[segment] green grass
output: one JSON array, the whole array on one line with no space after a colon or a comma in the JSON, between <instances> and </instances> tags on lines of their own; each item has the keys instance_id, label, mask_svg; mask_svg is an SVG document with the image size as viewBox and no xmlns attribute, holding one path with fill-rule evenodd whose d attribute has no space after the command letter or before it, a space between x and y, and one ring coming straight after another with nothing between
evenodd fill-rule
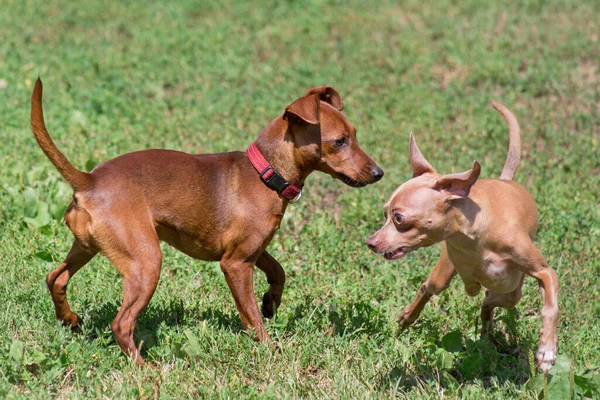
<instances>
[{"instance_id":1,"label":"green grass","mask_svg":"<svg viewBox=\"0 0 600 400\"><path fill-rule=\"evenodd\" d=\"M482 177L498 177L506 155L508 137L505 123L486 101L491 97L510 107L521 121L524 156L516 178L530 190L538 203L541 225L536 243L560 276L559 365L545 391L552 398L588 395L599 388L600 340L600 6L594 1L478 2L381 2L368 5L357 1L196 2L189 0L173 2L54 2L6 0L0 14L0 306L0 398L184 398L188 397L347 398L536 398L544 384L531 362L538 341L541 299L535 280L527 278L518 314L500 311L495 346L477 336L477 318L482 297L468 298L458 278L440 297L433 299L414 328L398 332L396 318L434 265L440 247L428 248L392 264L371 253L363 242L382 223L383 204L394 189L409 177L408 133L413 130L423 152L438 170L447 173L467 170L475 158L483 165ZM60 148L76 166L86 169L125 152L150 148L169 148L192 152L244 150L263 127L310 86L329 84L341 93L349 120L357 127L361 144L387 172L381 183L355 190L316 172L308 179L302 201L289 207L280 230L268 248L288 272L288 285L277 318L266 323L274 346L259 345L241 331L238 314L217 263L198 262L165 246L162 278L152 302L140 317L137 332L147 358L158 366L158 370L136 369L120 351L109 328L122 296L120 277L107 260L99 256L75 276L69 287L71 305L85 320L80 334L71 333L56 322L43 277L65 256L73 236L60 220L72 192L38 147L29 128L29 96L38 73L44 79L47 126ZM255 284L258 294L267 289L266 278L257 270Z\"/></svg>"}]
</instances>

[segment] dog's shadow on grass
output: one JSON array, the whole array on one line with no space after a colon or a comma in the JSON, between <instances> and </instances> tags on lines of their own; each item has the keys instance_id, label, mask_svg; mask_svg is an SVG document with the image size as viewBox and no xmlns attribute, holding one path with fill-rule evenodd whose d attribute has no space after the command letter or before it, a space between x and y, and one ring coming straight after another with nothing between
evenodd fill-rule
<instances>
[{"instance_id":1,"label":"dog's shadow on grass","mask_svg":"<svg viewBox=\"0 0 600 400\"><path fill-rule=\"evenodd\" d=\"M479 381L486 389L494 386L510 382L516 385L523 385L531 376L531 359L537 343L531 342L530 338L519 336L514 327L514 317L509 316L498 319L506 322L502 329L497 319L495 331L489 335L482 336L477 333L475 340L469 338L463 339L459 348L447 350L442 342L443 335L459 333L440 330L429 324L423 324L409 329L413 329L417 335L434 338L435 346L419 349L413 349L410 359L404 364L397 364L386 374L382 376L379 385L381 390L387 390L391 388L407 390L413 387L425 385L429 382L433 382L434 386L449 387L456 387Z\"/></svg>"},{"instance_id":2,"label":"dog's shadow on grass","mask_svg":"<svg viewBox=\"0 0 600 400\"><path fill-rule=\"evenodd\" d=\"M304 330L309 326L311 330L318 329L339 336L354 336L380 334L385 332L388 318L367 302L357 302L339 307L329 304L315 305L314 299L307 297L291 311L285 312L287 320L279 329L286 333L295 334ZM136 327L134 339L136 343L143 341L142 356L155 346L160 335L157 331L161 325L171 328L180 327L204 321L218 329L227 330L238 333L244 331L237 310L226 312L219 306L198 309L194 308L184 308L182 299L174 299L166 303L151 304L141 313ZM100 305L85 305L88 313L83 316L83 331L87 340L96 340L101 337L110 338L115 341L110 330L110 324L119 311L120 304L113 302Z\"/></svg>"},{"instance_id":3,"label":"dog's shadow on grass","mask_svg":"<svg viewBox=\"0 0 600 400\"><path fill-rule=\"evenodd\" d=\"M157 344L158 335L157 330L162 325L172 328L193 324L199 321L205 321L209 324L218 328L235 332L242 332L241 322L237 311L225 312L219 306L200 309L190 308L185 308L182 300L174 299L167 303L152 304L142 311L137 322L134 341L138 343L143 340L142 355L144 355ZM95 340L109 332L111 323L118 313L121 304L113 303L104 303L99 307L88 307L89 313L83 317L83 329L78 332L84 332L87 340ZM111 337L116 342L111 332Z\"/></svg>"},{"instance_id":4,"label":"dog's shadow on grass","mask_svg":"<svg viewBox=\"0 0 600 400\"><path fill-rule=\"evenodd\" d=\"M295 307L291 313L288 313L288 317L283 330L287 333L293 334L306 329L317 329L329 332L338 336L363 335L384 334L387 323L387 317L367 302L357 302L341 306L336 306L330 303L318 305L314 305L314 299L306 296L303 301Z\"/></svg>"}]
</instances>

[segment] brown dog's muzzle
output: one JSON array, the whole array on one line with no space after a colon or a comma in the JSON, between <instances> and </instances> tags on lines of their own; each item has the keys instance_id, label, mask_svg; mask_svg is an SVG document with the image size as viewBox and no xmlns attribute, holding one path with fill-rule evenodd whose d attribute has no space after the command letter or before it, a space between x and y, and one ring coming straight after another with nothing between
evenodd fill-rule
<instances>
[{"instance_id":1,"label":"brown dog's muzzle","mask_svg":"<svg viewBox=\"0 0 600 400\"><path fill-rule=\"evenodd\" d=\"M384 171L379 167L375 163L374 165L365 171L366 172L361 171L357 178L353 178L349 176L342 173L338 173L336 177L349 186L354 187L363 187L381 180L384 175Z\"/></svg>"}]
</instances>

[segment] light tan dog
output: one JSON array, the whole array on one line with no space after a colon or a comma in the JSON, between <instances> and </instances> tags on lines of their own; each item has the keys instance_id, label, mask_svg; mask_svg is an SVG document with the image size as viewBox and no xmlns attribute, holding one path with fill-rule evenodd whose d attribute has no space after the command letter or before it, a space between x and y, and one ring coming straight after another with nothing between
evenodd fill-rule
<instances>
[{"instance_id":1,"label":"light tan dog","mask_svg":"<svg viewBox=\"0 0 600 400\"><path fill-rule=\"evenodd\" d=\"M493 313L495 307L514 308L521 298L524 276L528 275L538 279L543 297L542 322L539 347L536 354L540 369L546 374L555 362L557 350L558 282L557 274L549 267L541 253L532 242L538 226L536 205L531 195L520 185L512 180L520 160L520 135L518 122L513 114L503 105L491 101L492 106L498 110L508 122L510 137L509 154L499 179L478 180L481 167L475 160L473 169L462 173L443 175L437 173L419 150L411 132L410 139L410 158L413 168L413 178L400 186L385 205L386 222L383 227L369 238L367 244L375 253L382 253L387 260L397 259L412 251L444 241L441 255L429 277L419 289L415 300L407 306L399 318L400 326L409 326L417 319L432 295L437 295L448 287L453 277L458 273L464 283L466 292L471 296L476 296L483 285L487 291L481 308L482 334L489 332L493 326Z\"/></svg>"},{"instance_id":2,"label":"light tan dog","mask_svg":"<svg viewBox=\"0 0 600 400\"><path fill-rule=\"evenodd\" d=\"M263 297L262 314L270 318L281 301L285 282L285 273L282 267L266 250L282 219L289 202L299 198L305 180L314 170L322 171L356 188L381 180L383 172L358 144L356 130L342 113L343 103L338 91L328 86L313 87L286 108L284 113L270 122L247 151L216 154L193 154L161 149L141 151L125 154L100 164L90 174L77 170L54 144L45 127L42 108L42 82L37 80L31 100L31 122L35 137L45 154L74 189L73 199L65 212L65 220L76 239L66 259L45 278L54 303L57 318L67 325L76 327L81 321L67 303L66 288L71 277L98 253L105 255L123 277L124 301L111 326L120 348L140 365L144 363L134 342L133 334L139 314L151 300L159 280L162 262L159 241L164 241L192 257L209 261L219 261L244 326L254 331L259 341L269 340L255 297L253 283L254 265L266 273L270 287Z\"/></svg>"}]
</instances>

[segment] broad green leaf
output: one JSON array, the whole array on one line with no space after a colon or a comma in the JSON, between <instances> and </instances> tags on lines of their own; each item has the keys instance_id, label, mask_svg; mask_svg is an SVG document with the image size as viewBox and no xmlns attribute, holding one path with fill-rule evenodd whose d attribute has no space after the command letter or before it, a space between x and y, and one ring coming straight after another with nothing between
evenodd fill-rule
<instances>
[{"instance_id":1,"label":"broad green leaf","mask_svg":"<svg viewBox=\"0 0 600 400\"><path fill-rule=\"evenodd\" d=\"M38 201L37 196L35 192L32 188L27 188L23 193L23 215L28 218L35 218L38 212Z\"/></svg>"},{"instance_id":2,"label":"broad green leaf","mask_svg":"<svg viewBox=\"0 0 600 400\"><path fill-rule=\"evenodd\" d=\"M39 251L34 254L35 257L42 260L50 262L54 261L53 260L53 258L50 252L46 251Z\"/></svg>"},{"instance_id":3,"label":"broad green leaf","mask_svg":"<svg viewBox=\"0 0 600 400\"><path fill-rule=\"evenodd\" d=\"M34 228L40 228L49 224L51 220L50 214L48 208L49 208L48 204L44 202L40 202L38 205L38 210L36 216L33 218L25 217L23 220L30 226Z\"/></svg>"},{"instance_id":4,"label":"broad green leaf","mask_svg":"<svg viewBox=\"0 0 600 400\"><path fill-rule=\"evenodd\" d=\"M50 205L50 214L52 219L58 221L62 220L64 213L66 209L66 205L55 202Z\"/></svg>"},{"instance_id":5,"label":"broad green leaf","mask_svg":"<svg viewBox=\"0 0 600 400\"><path fill-rule=\"evenodd\" d=\"M544 375L542 374L537 374L529 379L529 380L525 385L525 386L528 390L532 391L537 394L541 393L543 391L544 387Z\"/></svg>"},{"instance_id":6,"label":"broad green leaf","mask_svg":"<svg viewBox=\"0 0 600 400\"><path fill-rule=\"evenodd\" d=\"M563 354L559 354L557 357L554 365L550 371L551 376L552 375L558 375L564 373L568 374L569 373L571 368L572 362L569 358L569 357Z\"/></svg>"},{"instance_id":7,"label":"broad green leaf","mask_svg":"<svg viewBox=\"0 0 600 400\"><path fill-rule=\"evenodd\" d=\"M187 339L188 339L188 343L184 344L182 347L182 351L189 357L195 357L200 355L201 349L199 341L196 335L192 331L188 329L184 333Z\"/></svg>"},{"instance_id":8,"label":"broad green leaf","mask_svg":"<svg viewBox=\"0 0 600 400\"><path fill-rule=\"evenodd\" d=\"M442 347L446 350L450 352L457 352L463 350L462 339L462 334L458 331L453 331L443 336L441 341Z\"/></svg>"},{"instance_id":9,"label":"broad green leaf","mask_svg":"<svg viewBox=\"0 0 600 400\"><path fill-rule=\"evenodd\" d=\"M42 364L47 360L47 358L44 353L37 349L35 348L31 347L27 349L27 361L30 362L35 362L41 365Z\"/></svg>"},{"instance_id":10,"label":"broad green leaf","mask_svg":"<svg viewBox=\"0 0 600 400\"><path fill-rule=\"evenodd\" d=\"M596 371L589 371L582 375L574 375L574 381L575 385L582 389L584 395L590 397L596 398L600 398L600 373Z\"/></svg>"},{"instance_id":11,"label":"broad green leaf","mask_svg":"<svg viewBox=\"0 0 600 400\"><path fill-rule=\"evenodd\" d=\"M10 356L15 362L20 363L22 360L24 354L24 350L25 344L22 342L17 340L12 342L10 348L9 352Z\"/></svg>"},{"instance_id":12,"label":"broad green leaf","mask_svg":"<svg viewBox=\"0 0 600 400\"><path fill-rule=\"evenodd\" d=\"M560 400L569 399L572 397L571 394L570 382L568 373L561 373L551 377L550 381L548 385L548 400Z\"/></svg>"},{"instance_id":13,"label":"broad green leaf","mask_svg":"<svg viewBox=\"0 0 600 400\"><path fill-rule=\"evenodd\" d=\"M53 232L52 231L48 225L46 225L39 228L39 229L42 234L46 236L53 236Z\"/></svg>"},{"instance_id":14,"label":"broad green leaf","mask_svg":"<svg viewBox=\"0 0 600 400\"><path fill-rule=\"evenodd\" d=\"M448 370L452 369L454 357L453 354L441 348L437 348L437 365L440 370Z\"/></svg>"}]
</instances>

